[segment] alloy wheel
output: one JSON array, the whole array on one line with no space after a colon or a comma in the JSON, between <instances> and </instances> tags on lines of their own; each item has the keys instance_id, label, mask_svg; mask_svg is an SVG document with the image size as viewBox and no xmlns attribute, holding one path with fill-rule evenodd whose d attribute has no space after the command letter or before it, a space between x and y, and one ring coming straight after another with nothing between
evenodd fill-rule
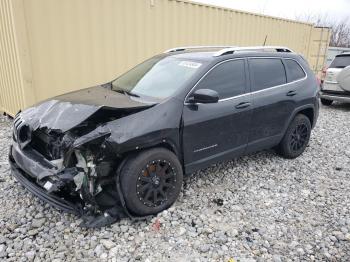
<instances>
[{"instance_id":1,"label":"alloy wheel","mask_svg":"<svg viewBox=\"0 0 350 262\"><path fill-rule=\"evenodd\" d=\"M173 193L175 189L176 183L176 175L175 168L171 164L171 163L164 160L157 160L149 163L144 167L138 177L137 184L137 194L141 202L145 205L151 207L156 207L161 205L165 203Z\"/></svg>"},{"instance_id":2,"label":"alloy wheel","mask_svg":"<svg viewBox=\"0 0 350 262\"><path fill-rule=\"evenodd\" d=\"M298 151L304 147L307 141L308 135L308 128L306 124L302 123L302 124L297 125L295 129L293 131L291 135L290 144L291 148L294 152Z\"/></svg>"}]
</instances>

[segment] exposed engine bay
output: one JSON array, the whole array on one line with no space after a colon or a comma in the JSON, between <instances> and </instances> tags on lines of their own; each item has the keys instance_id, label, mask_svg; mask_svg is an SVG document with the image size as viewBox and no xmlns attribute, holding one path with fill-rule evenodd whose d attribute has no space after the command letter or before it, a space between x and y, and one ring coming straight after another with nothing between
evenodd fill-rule
<instances>
[{"instance_id":1,"label":"exposed engine bay","mask_svg":"<svg viewBox=\"0 0 350 262\"><path fill-rule=\"evenodd\" d=\"M74 213L82 216L83 220L82 226L89 227L99 227L108 225L123 217L131 216L123 203L123 197L118 187L118 169L122 164L124 156L117 153L110 138L111 133L107 128L102 132L94 132L106 124L143 110L150 106L133 108L119 109L105 107L94 110L92 114L75 126L67 130L51 129L49 125L38 124L22 114L17 115L14 124L13 145L10 154L10 161L14 169L24 175L27 180L39 185L51 195L63 199L74 206ZM53 125L57 124L52 120Z\"/></svg>"},{"instance_id":2,"label":"exposed engine bay","mask_svg":"<svg viewBox=\"0 0 350 262\"><path fill-rule=\"evenodd\" d=\"M133 156L149 149L165 143L175 151L179 148L179 127L182 111L177 109L182 100L174 99L163 105L158 101L113 91L110 84L103 86L97 86L62 95L30 107L16 115L13 126L13 141L9 154L9 160L13 175L27 190L56 208L81 216L83 220L82 226L89 227L99 227L111 224L123 217L128 217L132 219L142 219L149 216L152 212L134 212L127 203L130 198L130 191L136 191L135 187L122 185L131 175L123 175ZM160 195L155 195L158 204L162 204ZM136 170L133 174L139 175Z\"/></svg>"}]
</instances>

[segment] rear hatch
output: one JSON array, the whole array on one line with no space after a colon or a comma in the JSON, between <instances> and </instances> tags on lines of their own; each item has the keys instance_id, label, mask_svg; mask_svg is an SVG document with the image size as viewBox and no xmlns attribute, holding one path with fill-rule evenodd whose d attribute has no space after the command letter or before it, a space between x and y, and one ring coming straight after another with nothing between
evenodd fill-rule
<instances>
[{"instance_id":1,"label":"rear hatch","mask_svg":"<svg viewBox=\"0 0 350 262\"><path fill-rule=\"evenodd\" d=\"M324 79L323 89L324 91L343 92L348 91L343 89L341 85L339 84L338 79L339 74L343 71L343 69L349 66L350 64L350 54L343 54L335 57L335 58L330 65L326 72L325 81Z\"/></svg>"}]
</instances>

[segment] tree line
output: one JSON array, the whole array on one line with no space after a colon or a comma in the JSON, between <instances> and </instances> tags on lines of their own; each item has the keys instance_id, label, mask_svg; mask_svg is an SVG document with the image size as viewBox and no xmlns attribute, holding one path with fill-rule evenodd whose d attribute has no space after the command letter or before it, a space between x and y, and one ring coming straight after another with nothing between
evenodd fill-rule
<instances>
[{"instance_id":1,"label":"tree line","mask_svg":"<svg viewBox=\"0 0 350 262\"><path fill-rule=\"evenodd\" d=\"M315 24L316 26L327 27L331 28L330 46L335 47L350 47L350 16L342 19L338 19L332 18L326 15L316 15L309 14L305 15L300 15L296 17L296 20L302 21Z\"/></svg>"}]
</instances>

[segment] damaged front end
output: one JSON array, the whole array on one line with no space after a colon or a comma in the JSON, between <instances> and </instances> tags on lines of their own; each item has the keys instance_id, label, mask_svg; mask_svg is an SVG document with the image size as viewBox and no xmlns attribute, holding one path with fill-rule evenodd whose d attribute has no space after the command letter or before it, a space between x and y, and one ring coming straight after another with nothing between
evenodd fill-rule
<instances>
[{"instance_id":1,"label":"damaged front end","mask_svg":"<svg viewBox=\"0 0 350 262\"><path fill-rule=\"evenodd\" d=\"M55 207L82 217L83 221L82 226L89 227L99 227L108 225L123 217L130 216L124 203L118 180L118 172L123 162L123 157L116 152L110 141L111 130L105 127L101 128L106 123L145 109L145 106L135 109L121 110L100 108L92 111L91 115L81 121L75 126L67 130L51 129L49 124L44 124L31 114L18 114L14 121L13 143L10 150L9 159L12 168L12 172L16 179L30 191L41 199ZM53 119L51 123L58 124ZM62 102L60 106L62 112Z\"/></svg>"}]
</instances>

